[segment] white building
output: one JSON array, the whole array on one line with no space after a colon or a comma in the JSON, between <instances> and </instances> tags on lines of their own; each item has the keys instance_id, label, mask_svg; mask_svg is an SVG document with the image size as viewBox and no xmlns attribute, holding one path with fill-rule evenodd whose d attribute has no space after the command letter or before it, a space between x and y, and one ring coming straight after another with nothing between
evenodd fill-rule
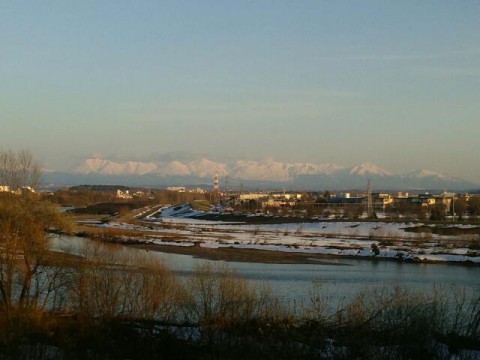
<instances>
[{"instance_id":1,"label":"white building","mask_svg":"<svg viewBox=\"0 0 480 360\"><path fill-rule=\"evenodd\" d=\"M132 199L133 197L129 192L129 190L123 191L118 189L116 193L116 198L123 199Z\"/></svg>"},{"instance_id":2,"label":"white building","mask_svg":"<svg viewBox=\"0 0 480 360\"><path fill-rule=\"evenodd\" d=\"M168 186L166 190L169 191L177 192L182 193L186 192L186 188L182 186L170 186L169 188Z\"/></svg>"},{"instance_id":3,"label":"white building","mask_svg":"<svg viewBox=\"0 0 480 360\"><path fill-rule=\"evenodd\" d=\"M265 193L247 193L243 194L240 194L239 198L241 199L239 200L257 200L261 199L268 198L269 195Z\"/></svg>"}]
</instances>

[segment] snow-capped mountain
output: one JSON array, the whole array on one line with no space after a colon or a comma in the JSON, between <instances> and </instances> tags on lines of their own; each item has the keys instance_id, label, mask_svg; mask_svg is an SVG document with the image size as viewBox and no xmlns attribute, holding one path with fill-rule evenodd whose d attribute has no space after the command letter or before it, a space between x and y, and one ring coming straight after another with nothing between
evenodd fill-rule
<instances>
[{"instance_id":1,"label":"snow-capped mountain","mask_svg":"<svg viewBox=\"0 0 480 360\"><path fill-rule=\"evenodd\" d=\"M393 176L393 173L392 173L373 164L366 162L363 163L355 166L351 168L349 172L351 175L368 176L375 176L386 177Z\"/></svg>"},{"instance_id":2,"label":"snow-capped mountain","mask_svg":"<svg viewBox=\"0 0 480 360\"><path fill-rule=\"evenodd\" d=\"M229 173L227 165L217 162L212 161L205 158L200 158L202 159L192 161L187 164L188 167L192 176L200 177L205 178L207 177L212 178L217 174L222 177L227 175ZM163 173L159 175L164 175Z\"/></svg>"},{"instance_id":3,"label":"snow-capped mountain","mask_svg":"<svg viewBox=\"0 0 480 360\"><path fill-rule=\"evenodd\" d=\"M234 178L250 180L277 181L287 181L292 180L295 176L307 174L331 174L345 167L333 164L287 163L278 162L271 160L260 161L244 160L240 160L230 165L212 161L206 158L201 158L184 163L177 160L166 162L153 163L135 162L130 161L124 162L118 162L97 158L88 158L74 170L76 174L90 174L94 173L108 175L134 175L155 174L161 176L193 176L203 178L212 177L216 174L222 177L228 175Z\"/></svg>"},{"instance_id":4,"label":"snow-capped mountain","mask_svg":"<svg viewBox=\"0 0 480 360\"><path fill-rule=\"evenodd\" d=\"M338 165L330 164L293 163L284 163L271 160L262 161L240 160L233 164L230 170L230 173L233 178L237 178L253 180L272 181L292 181L297 175L316 174L330 174L338 170L343 169L343 167Z\"/></svg>"},{"instance_id":5,"label":"snow-capped mountain","mask_svg":"<svg viewBox=\"0 0 480 360\"><path fill-rule=\"evenodd\" d=\"M424 169L421 169L411 172L404 176L404 182L407 183L417 184L418 187L423 188L428 186L436 188L451 188L460 187L466 182L459 178L450 175L442 174L432 171ZM444 186L447 184L452 186Z\"/></svg>"},{"instance_id":6,"label":"snow-capped mountain","mask_svg":"<svg viewBox=\"0 0 480 360\"><path fill-rule=\"evenodd\" d=\"M156 163L148 162L132 162L134 161L118 162L97 158L89 158L84 161L73 171L78 174L94 174L92 173L107 175L136 175L155 174L161 176L184 176L207 177L212 177L218 173L220 177L228 174L228 170L225 164L216 162L203 158L185 163L175 160L167 162Z\"/></svg>"},{"instance_id":7,"label":"snow-capped mountain","mask_svg":"<svg viewBox=\"0 0 480 360\"><path fill-rule=\"evenodd\" d=\"M251 160L238 160L229 164L213 161L204 157L186 161L174 160L150 162L138 162L128 161L122 162L103 159L97 157L87 159L75 169L75 174L117 177L142 177L149 176L149 183L168 183L170 178L172 183L179 184L210 183L212 178L217 174L222 178L228 175L232 179L244 180L247 184L260 183L266 186L274 184L278 186L289 184L294 187L312 190L319 189L340 189L363 188L369 179L376 188L389 189L470 189L477 185L452 176L441 174L427 170L419 170L403 175L396 174L367 162L351 167L346 167L334 164L290 163L280 162L269 159L261 161Z\"/></svg>"},{"instance_id":8,"label":"snow-capped mountain","mask_svg":"<svg viewBox=\"0 0 480 360\"><path fill-rule=\"evenodd\" d=\"M160 166L158 170L159 173L165 174L171 176L190 176L191 174L190 168L185 164L179 161L175 160L174 160Z\"/></svg>"},{"instance_id":9,"label":"snow-capped mountain","mask_svg":"<svg viewBox=\"0 0 480 360\"><path fill-rule=\"evenodd\" d=\"M76 173L85 174L97 173L104 174L112 175L123 174L135 174L142 175L153 172L157 170L157 165L153 163L135 162L129 161L120 163L112 161L99 158L91 158L85 160L75 171Z\"/></svg>"},{"instance_id":10,"label":"snow-capped mountain","mask_svg":"<svg viewBox=\"0 0 480 360\"><path fill-rule=\"evenodd\" d=\"M418 179L432 178L443 179L453 181L461 181L460 179L455 177L428 170L424 169L420 169L409 173L406 176L407 178Z\"/></svg>"}]
</instances>

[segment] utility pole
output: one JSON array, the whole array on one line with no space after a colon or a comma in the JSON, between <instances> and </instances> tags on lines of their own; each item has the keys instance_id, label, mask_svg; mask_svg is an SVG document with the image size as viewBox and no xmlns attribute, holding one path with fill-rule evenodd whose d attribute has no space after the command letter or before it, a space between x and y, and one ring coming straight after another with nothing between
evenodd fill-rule
<instances>
[{"instance_id":1,"label":"utility pole","mask_svg":"<svg viewBox=\"0 0 480 360\"><path fill-rule=\"evenodd\" d=\"M217 203L218 199L219 189L219 177L218 173L216 173L213 180L213 189L212 194L213 199L211 199L211 202L216 203Z\"/></svg>"},{"instance_id":2,"label":"utility pole","mask_svg":"<svg viewBox=\"0 0 480 360\"><path fill-rule=\"evenodd\" d=\"M369 178L367 185L367 217L369 218L373 218L374 214L373 203L372 192L372 188L370 179Z\"/></svg>"},{"instance_id":3,"label":"utility pole","mask_svg":"<svg viewBox=\"0 0 480 360\"><path fill-rule=\"evenodd\" d=\"M216 192L220 191L219 190L219 176L217 172L214 177L213 187L213 191Z\"/></svg>"},{"instance_id":4,"label":"utility pole","mask_svg":"<svg viewBox=\"0 0 480 360\"><path fill-rule=\"evenodd\" d=\"M452 222L456 221L455 220L455 193L452 193Z\"/></svg>"},{"instance_id":5,"label":"utility pole","mask_svg":"<svg viewBox=\"0 0 480 360\"><path fill-rule=\"evenodd\" d=\"M229 199L228 194L228 182L229 178L228 173L226 176L225 174L224 190L221 197L222 197L222 201L221 202L223 206L226 206Z\"/></svg>"},{"instance_id":6,"label":"utility pole","mask_svg":"<svg viewBox=\"0 0 480 360\"><path fill-rule=\"evenodd\" d=\"M228 184L229 178L228 173L225 177L224 191L226 195L228 192Z\"/></svg>"}]
</instances>

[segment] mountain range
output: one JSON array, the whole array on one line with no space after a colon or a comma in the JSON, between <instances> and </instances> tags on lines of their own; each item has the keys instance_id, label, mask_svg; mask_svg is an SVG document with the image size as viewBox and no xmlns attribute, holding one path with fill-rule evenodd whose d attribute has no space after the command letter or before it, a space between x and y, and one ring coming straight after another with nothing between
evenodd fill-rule
<instances>
[{"instance_id":1,"label":"mountain range","mask_svg":"<svg viewBox=\"0 0 480 360\"><path fill-rule=\"evenodd\" d=\"M229 163L216 162L205 157L178 160L172 159L143 162L139 161L116 161L95 157L86 159L70 173L47 172L45 177L48 182L72 185L81 184L122 184L136 186L201 185L207 187L211 186L213 177L218 174L221 180L221 185L226 183L226 178L231 189L243 186L247 188L290 188L310 190L326 190L363 189L369 179L376 189L391 190L445 190L464 190L478 188L477 184L451 176L423 169L404 174L397 174L367 162L351 167L347 167L335 164L289 163L275 161L270 159L261 161L251 160L239 160Z\"/></svg>"}]
</instances>

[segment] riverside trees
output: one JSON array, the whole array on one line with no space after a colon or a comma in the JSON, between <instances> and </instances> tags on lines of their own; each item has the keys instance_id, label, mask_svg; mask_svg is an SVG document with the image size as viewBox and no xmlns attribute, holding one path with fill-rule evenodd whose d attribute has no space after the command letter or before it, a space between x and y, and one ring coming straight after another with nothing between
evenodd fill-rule
<instances>
[{"instance_id":1,"label":"riverside trees","mask_svg":"<svg viewBox=\"0 0 480 360\"><path fill-rule=\"evenodd\" d=\"M27 150L16 153L9 151L2 151L0 155L0 179L2 186L6 186L12 192L2 192L0 199L0 315L2 335L5 341L14 334L13 328L21 327L25 319L38 315L40 310L53 305L51 296L59 290L58 278L53 274L46 275L48 269L44 266L48 253L48 238L50 229L65 229L69 227L68 223L53 205L40 200L34 193L17 191L24 188L32 189L37 186L41 175L40 167Z\"/></svg>"}]
</instances>

